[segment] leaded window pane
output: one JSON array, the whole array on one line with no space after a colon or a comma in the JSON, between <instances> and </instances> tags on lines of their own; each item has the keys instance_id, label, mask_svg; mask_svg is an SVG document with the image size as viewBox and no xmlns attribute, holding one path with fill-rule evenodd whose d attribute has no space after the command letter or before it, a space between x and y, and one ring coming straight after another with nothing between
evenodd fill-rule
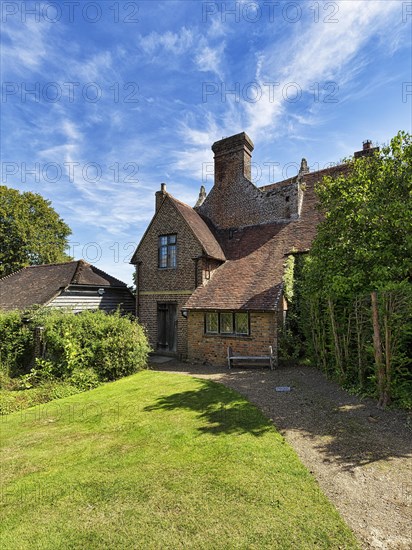
<instances>
[{"instance_id":1,"label":"leaded window pane","mask_svg":"<svg viewBox=\"0 0 412 550\"><path fill-rule=\"evenodd\" d=\"M159 267L167 267L167 247L163 246L159 249Z\"/></svg>"},{"instance_id":2,"label":"leaded window pane","mask_svg":"<svg viewBox=\"0 0 412 550\"><path fill-rule=\"evenodd\" d=\"M176 245L169 245L168 250L168 267L175 268L176 266Z\"/></svg>"},{"instance_id":3,"label":"leaded window pane","mask_svg":"<svg viewBox=\"0 0 412 550\"><path fill-rule=\"evenodd\" d=\"M248 313L236 313L235 316L235 331L237 334L248 335L249 333Z\"/></svg>"},{"instance_id":4,"label":"leaded window pane","mask_svg":"<svg viewBox=\"0 0 412 550\"><path fill-rule=\"evenodd\" d=\"M207 313L206 316L206 333L212 333L217 334L219 330L218 317L218 313Z\"/></svg>"},{"instance_id":5,"label":"leaded window pane","mask_svg":"<svg viewBox=\"0 0 412 550\"><path fill-rule=\"evenodd\" d=\"M220 316L220 332L224 334L228 334L233 333L233 317L232 313L221 313Z\"/></svg>"},{"instance_id":6,"label":"leaded window pane","mask_svg":"<svg viewBox=\"0 0 412 550\"><path fill-rule=\"evenodd\" d=\"M177 239L177 235L161 235L158 239L158 251L159 257L158 262L159 268L176 268L177 262L177 244L176 246Z\"/></svg>"}]
</instances>

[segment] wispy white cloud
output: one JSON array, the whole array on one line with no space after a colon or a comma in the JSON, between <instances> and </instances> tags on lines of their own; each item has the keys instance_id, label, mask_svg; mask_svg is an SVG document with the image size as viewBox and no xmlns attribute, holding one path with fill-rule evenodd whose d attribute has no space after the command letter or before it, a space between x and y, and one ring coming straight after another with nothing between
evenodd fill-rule
<instances>
[{"instance_id":1,"label":"wispy white cloud","mask_svg":"<svg viewBox=\"0 0 412 550\"><path fill-rule=\"evenodd\" d=\"M76 141L80 141L83 137L76 124L71 121L67 119L63 121L62 126L62 131L66 138L70 140Z\"/></svg>"},{"instance_id":2,"label":"wispy white cloud","mask_svg":"<svg viewBox=\"0 0 412 550\"><path fill-rule=\"evenodd\" d=\"M219 78L223 78L224 73L222 64L225 47L225 42L219 42L213 45L209 38L213 39L222 37L219 29L220 25L216 24L207 31L207 36L201 34L199 29L189 29L185 27L180 28L177 32L168 31L164 33L152 32L150 34L140 37L138 44L145 54L151 56L159 62L167 66L180 57L182 61L187 63L187 56L191 59L198 71L203 72L208 72L216 74Z\"/></svg>"},{"instance_id":3,"label":"wispy white cloud","mask_svg":"<svg viewBox=\"0 0 412 550\"><path fill-rule=\"evenodd\" d=\"M193 32L185 27L183 27L177 32L168 31L164 33L152 32L149 34L140 38L139 45L144 52L149 55L157 54L162 51L170 52L175 55L180 55L187 52L193 46Z\"/></svg>"},{"instance_id":4,"label":"wispy white cloud","mask_svg":"<svg viewBox=\"0 0 412 550\"><path fill-rule=\"evenodd\" d=\"M67 62L66 70L70 79L73 80L80 79L83 83L100 82L111 79L116 78L116 74L113 68L113 62L112 55L109 51L105 50L92 55L89 57L80 61L73 59Z\"/></svg>"},{"instance_id":5,"label":"wispy white cloud","mask_svg":"<svg viewBox=\"0 0 412 550\"><path fill-rule=\"evenodd\" d=\"M296 83L299 90L306 91L315 83L336 80L341 86L348 82L359 67L359 59L354 63L355 56L360 53L361 64L365 62L362 49L373 36L378 36L392 27L395 21L399 21L399 7L394 2L356 1L339 2L338 22L329 24L312 22L305 30L297 26L293 38L289 35L278 49L283 52L280 57L269 48L260 54L256 70L256 77L263 95L257 103L245 103L245 109L248 119L248 131L253 135L261 135L262 130L274 126L288 107L282 92L289 83ZM279 84L272 88L275 96L270 97L270 87L264 84L275 81Z\"/></svg>"},{"instance_id":6,"label":"wispy white cloud","mask_svg":"<svg viewBox=\"0 0 412 550\"><path fill-rule=\"evenodd\" d=\"M199 42L199 44L194 59L196 65L199 71L204 72L208 72L216 74L223 81L225 77L225 73L223 69L223 61L225 46L225 41L214 47L210 46L204 37Z\"/></svg>"},{"instance_id":7,"label":"wispy white cloud","mask_svg":"<svg viewBox=\"0 0 412 550\"><path fill-rule=\"evenodd\" d=\"M41 25L34 21L20 22L16 23L11 19L7 23L3 23L2 30L3 35L1 53L3 70L10 70L22 73L23 69L31 71L39 69L42 64L47 57L48 51L46 43L49 26L45 24Z\"/></svg>"},{"instance_id":8,"label":"wispy white cloud","mask_svg":"<svg viewBox=\"0 0 412 550\"><path fill-rule=\"evenodd\" d=\"M210 17L210 23L207 30L207 36L211 39L218 39L223 37L227 37L232 32L230 28L223 23L223 18L219 17Z\"/></svg>"}]
</instances>

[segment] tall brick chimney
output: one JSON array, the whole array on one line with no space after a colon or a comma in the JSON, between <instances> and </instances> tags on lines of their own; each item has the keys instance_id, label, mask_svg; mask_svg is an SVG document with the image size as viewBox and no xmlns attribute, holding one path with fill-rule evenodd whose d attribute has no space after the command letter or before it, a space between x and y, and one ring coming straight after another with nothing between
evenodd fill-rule
<instances>
[{"instance_id":1,"label":"tall brick chimney","mask_svg":"<svg viewBox=\"0 0 412 550\"><path fill-rule=\"evenodd\" d=\"M161 183L161 189L155 193L155 211L157 212L162 204L164 199L167 194L166 188L166 184L165 183Z\"/></svg>"},{"instance_id":2,"label":"tall brick chimney","mask_svg":"<svg viewBox=\"0 0 412 550\"><path fill-rule=\"evenodd\" d=\"M214 172L215 186L222 186L229 185L243 177L251 181L251 154L254 148L252 140L248 137L246 133L242 132L233 136L215 142L212 147L214 154Z\"/></svg>"},{"instance_id":3,"label":"tall brick chimney","mask_svg":"<svg viewBox=\"0 0 412 550\"><path fill-rule=\"evenodd\" d=\"M373 147L372 145L372 141L370 140L367 140L363 141L363 147L361 151L357 151L353 154L355 159L366 156L370 156L374 154L375 152L379 151L379 147Z\"/></svg>"}]
</instances>

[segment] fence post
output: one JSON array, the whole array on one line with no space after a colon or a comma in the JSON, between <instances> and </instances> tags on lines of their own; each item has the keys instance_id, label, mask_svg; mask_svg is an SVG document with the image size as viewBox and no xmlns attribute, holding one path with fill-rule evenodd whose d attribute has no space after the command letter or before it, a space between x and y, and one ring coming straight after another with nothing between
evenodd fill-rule
<instances>
[{"instance_id":1,"label":"fence post","mask_svg":"<svg viewBox=\"0 0 412 550\"><path fill-rule=\"evenodd\" d=\"M36 358L43 358L44 356L44 348L45 348L44 344L43 335L44 327L42 326L36 326L34 329L34 363Z\"/></svg>"}]
</instances>

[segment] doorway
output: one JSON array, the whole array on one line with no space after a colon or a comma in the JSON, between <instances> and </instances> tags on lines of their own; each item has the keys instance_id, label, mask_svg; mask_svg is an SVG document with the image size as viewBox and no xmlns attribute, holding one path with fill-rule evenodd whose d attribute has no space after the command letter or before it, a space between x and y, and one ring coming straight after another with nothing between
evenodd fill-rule
<instances>
[{"instance_id":1,"label":"doorway","mask_svg":"<svg viewBox=\"0 0 412 550\"><path fill-rule=\"evenodd\" d=\"M173 303L158 303L157 309L158 329L157 347L159 352L160 351L167 353L175 353L177 349L177 304Z\"/></svg>"}]
</instances>

